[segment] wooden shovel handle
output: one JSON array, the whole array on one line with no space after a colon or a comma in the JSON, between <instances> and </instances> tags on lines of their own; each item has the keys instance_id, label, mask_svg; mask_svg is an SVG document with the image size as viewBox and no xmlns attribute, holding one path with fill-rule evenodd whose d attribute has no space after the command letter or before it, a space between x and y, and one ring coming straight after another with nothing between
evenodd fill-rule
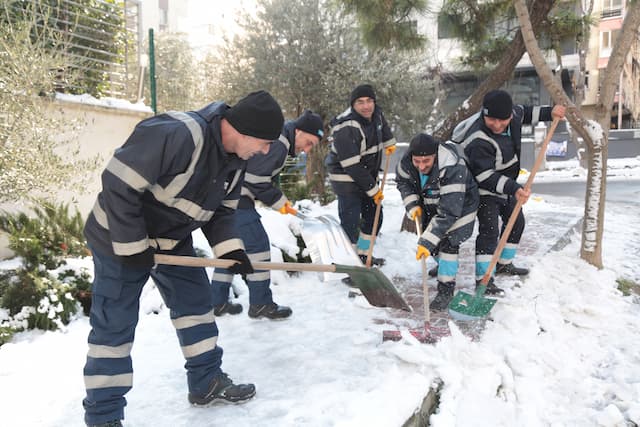
<instances>
[{"instance_id":1,"label":"wooden shovel handle","mask_svg":"<svg viewBox=\"0 0 640 427\"><path fill-rule=\"evenodd\" d=\"M500 255L505 246L512 229L523 204L521 201L518 201L506 225L499 242L490 262L489 266L481 280L481 284L485 286L488 284L493 270L497 264ZM530 190L535 176L543 161L546 155L546 149L560 120L558 117L554 117L546 136L542 144L541 148L524 188Z\"/></svg>"},{"instance_id":2,"label":"wooden shovel handle","mask_svg":"<svg viewBox=\"0 0 640 427\"><path fill-rule=\"evenodd\" d=\"M423 304L425 319L426 324L430 323L429 299L427 277L428 273L427 269L426 260L423 256L421 259L423 297ZM416 231L419 238L422 233L421 221L417 214L415 218Z\"/></svg>"},{"instance_id":3,"label":"wooden shovel handle","mask_svg":"<svg viewBox=\"0 0 640 427\"><path fill-rule=\"evenodd\" d=\"M371 238L366 260L365 267L370 268L371 266L373 249L376 237L382 202L381 200L380 202L376 207ZM380 187L380 191L383 191L390 162L391 157L390 155L386 155L385 165L384 169L383 176Z\"/></svg>"},{"instance_id":4,"label":"wooden shovel handle","mask_svg":"<svg viewBox=\"0 0 640 427\"><path fill-rule=\"evenodd\" d=\"M155 263L160 264L193 267L210 267L229 268L238 262L234 260L205 258L199 257L181 256L161 254L155 254ZM281 263L265 262L251 262L253 268L257 270L273 270L292 271L315 272L336 272L336 266L327 264L292 263L288 262Z\"/></svg>"}]
</instances>

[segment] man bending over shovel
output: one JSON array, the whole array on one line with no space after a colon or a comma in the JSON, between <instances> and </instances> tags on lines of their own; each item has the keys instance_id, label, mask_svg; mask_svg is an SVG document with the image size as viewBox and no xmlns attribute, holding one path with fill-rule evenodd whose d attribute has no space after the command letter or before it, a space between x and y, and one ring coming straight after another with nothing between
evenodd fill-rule
<instances>
[{"instance_id":1,"label":"man bending over shovel","mask_svg":"<svg viewBox=\"0 0 640 427\"><path fill-rule=\"evenodd\" d=\"M87 426L121 426L126 404L125 394L133 387L133 370L132 351L140 306L139 299L147 280L152 277L167 307L184 357L190 404L197 406L206 406L217 403L240 403L255 396L254 384L235 384L221 369L223 350L217 345L218 331L205 269L166 264L155 266L155 255L195 256L191 232L201 228L216 257L237 261L232 268L239 274L252 274L253 268L231 222L240 195L242 176L247 160L258 152L268 152L273 138L277 137L284 120L280 106L269 93L261 91L249 94L231 107L223 102L214 102L197 111L165 113L148 118L138 123L124 145L117 149L102 175L102 189L83 230L93 255L94 273L88 351L84 368L85 397L83 401ZM157 415L156 425L163 424L161 413Z\"/></svg>"},{"instance_id":2,"label":"man bending over shovel","mask_svg":"<svg viewBox=\"0 0 640 427\"><path fill-rule=\"evenodd\" d=\"M235 224L251 261L270 261L270 243L255 206L256 199L264 204L285 214L296 215L297 211L291 206L291 202L273 182L284 166L287 155L293 156L301 152L308 153L323 138L323 121L318 114L307 110L295 120L286 122L279 138L273 142L268 153L254 156L248 161L238 208L234 216ZM270 286L270 271L260 270L243 276L249 288L249 317L256 318L280 319L289 317L292 313L291 308L279 305L273 301ZM216 316L227 313L236 315L242 311L242 305L228 301L230 287L234 274L226 269L216 268L211 282Z\"/></svg>"},{"instance_id":3,"label":"man bending over shovel","mask_svg":"<svg viewBox=\"0 0 640 427\"><path fill-rule=\"evenodd\" d=\"M564 118L565 106L534 106L514 105L511 96L503 90L492 90L485 95L481 112L457 125L452 137L461 143L468 161L469 168L478 182L480 197L480 203L478 211L479 231L476 241L476 280L478 285L488 268L502 232L518 201L526 203L531 193L516 182L520 169L521 133L523 124L530 124L534 126L540 121L550 121L553 117ZM495 272L496 274L526 276L529 272L528 268L516 267L513 262L525 225L524 214L520 211L506 244L500 255ZM490 295L503 295L503 290L495 285L493 277L490 278L485 292ZM499 229L499 218L503 220Z\"/></svg>"},{"instance_id":4,"label":"man bending over shovel","mask_svg":"<svg viewBox=\"0 0 640 427\"><path fill-rule=\"evenodd\" d=\"M437 295L429 306L433 310L442 310L446 309L454 294L456 276L458 268L458 255L460 245L472 235L479 200L477 184L466 166L464 159L457 154L456 147L449 143L440 143L429 135L423 133L415 136L411 141L408 150L396 167L396 180L398 189L401 193L408 217L415 221L418 217L426 227L418 241L416 259L426 258L432 255L437 256L439 263L437 270Z\"/></svg>"}]
</instances>

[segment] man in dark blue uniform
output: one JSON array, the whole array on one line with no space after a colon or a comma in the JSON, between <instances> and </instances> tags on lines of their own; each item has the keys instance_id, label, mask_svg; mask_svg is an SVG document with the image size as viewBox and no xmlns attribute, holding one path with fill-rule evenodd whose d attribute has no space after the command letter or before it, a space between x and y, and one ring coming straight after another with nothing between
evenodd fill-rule
<instances>
[{"instance_id":1,"label":"man in dark blue uniform","mask_svg":"<svg viewBox=\"0 0 640 427\"><path fill-rule=\"evenodd\" d=\"M382 189L377 185L383 150L388 157L395 151L396 141L381 110L376 103L376 95L372 85L365 84L356 87L351 93L350 107L331 121L331 149L326 159L331 184L338 200L338 208L341 224L363 262L366 260L372 236L376 206L382 202L383 196ZM373 264L381 265L385 260L373 257ZM381 227L383 216L381 210L377 231Z\"/></svg>"},{"instance_id":2,"label":"man in dark blue uniform","mask_svg":"<svg viewBox=\"0 0 640 427\"><path fill-rule=\"evenodd\" d=\"M472 235L479 200L477 184L468 169L463 158L458 155L456 147L451 143L440 143L430 135L418 134L410 141L409 148L396 167L396 182L409 218L413 220L417 218L426 226L418 240L416 259L427 258L432 255L438 259L437 278L437 295L429 306L433 310L445 310L449 304L454 293L459 262L458 261L459 246Z\"/></svg>"},{"instance_id":3,"label":"man in dark blue uniform","mask_svg":"<svg viewBox=\"0 0 640 427\"><path fill-rule=\"evenodd\" d=\"M254 261L266 262L270 261L270 242L255 206L256 200L284 214L297 214L296 210L292 207L291 203L276 184L276 180L284 165L288 155L294 156L302 152L307 153L321 141L323 134L323 122L320 115L307 110L295 120L286 122L279 138L274 140L268 153L256 155L248 161L239 205L235 215L235 223L250 259ZM290 307L278 305L273 300L270 288L271 278L269 271L260 270L243 276L249 289L249 317L254 318L282 319L290 316L292 312ZM228 300L230 287L234 274L227 269L216 268L211 281L216 317L225 313L236 314L242 312L242 305Z\"/></svg>"},{"instance_id":4,"label":"man in dark blue uniform","mask_svg":"<svg viewBox=\"0 0 640 427\"><path fill-rule=\"evenodd\" d=\"M514 105L511 96L503 90L492 90L485 95L482 109L475 120L468 120L458 125L453 134L453 139L462 143L469 167L479 186L480 202L478 212L479 232L476 242L476 281L480 280L487 270L501 234L518 201L527 202L531 192L526 190L516 181L520 171L521 138L522 124L536 125L540 121L550 121L554 117L564 118L565 107L560 105L552 107ZM500 255L495 274L518 275L523 276L528 274L528 269L514 266L513 260L525 226L524 216L521 210L505 246ZM503 294L503 290L496 286L492 277L487 286L486 293L496 295ZM499 228L498 218L502 219L502 227Z\"/></svg>"},{"instance_id":5,"label":"man in dark blue uniform","mask_svg":"<svg viewBox=\"0 0 640 427\"><path fill-rule=\"evenodd\" d=\"M268 152L271 142L278 136L284 120L280 107L270 94L260 91L249 94L232 107L222 102L215 102L198 111L166 113L144 120L138 124L124 145L117 150L102 175L102 189L85 226L85 235L93 254L94 274L88 353L84 370L86 396L83 402L86 423L90 426L120 426L124 417L125 395L131 388L133 375L131 353L138 316L140 295L148 277L152 277L170 313L186 363L189 403L203 407L216 402L242 402L256 395L254 384L235 384L221 369L222 350L217 344L218 332L208 277L204 268L154 265L154 253L195 256L191 233L198 228L202 229L216 257L239 261L230 269L236 274L251 274L253 269L233 226L233 215L238 203L246 161L255 154Z\"/></svg>"}]
</instances>

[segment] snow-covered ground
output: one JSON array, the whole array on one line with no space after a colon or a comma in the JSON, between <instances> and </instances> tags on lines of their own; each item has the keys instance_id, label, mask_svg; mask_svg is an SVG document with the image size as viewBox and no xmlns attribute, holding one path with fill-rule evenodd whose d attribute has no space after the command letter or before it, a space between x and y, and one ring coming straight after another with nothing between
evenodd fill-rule
<instances>
[{"instance_id":1,"label":"snow-covered ground","mask_svg":"<svg viewBox=\"0 0 640 427\"><path fill-rule=\"evenodd\" d=\"M237 382L255 382L257 397L243 405L217 406L204 409L189 407L182 355L168 314L151 282L145 289L133 353L134 387L127 397L125 426L399 426L414 412L437 377L444 381L439 409L430 420L432 426L625 426L625 419L640 424L640 299L624 296L616 289L616 278L624 277L640 283L640 203L611 203L607 207L603 253L605 268L599 271L579 259L579 235L562 250L545 255L535 252L518 260L532 269L527 281L505 280L506 296L497 303L479 341L471 341L451 323L452 335L433 345L420 344L407 333L400 342L381 342L382 331L403 313L370 306L363 297L347 298L348 288L339 281L323 282L313 272L291 277L279 272L273 273L275 301L293 307L294 315L285 321L252 320L247 317L248 293L238 277L235 287L244 291L239 298L246 310L240 315L219 317L220 345L224 348L223 369ZM22 333L0 348L0 394L2 426L82 426L84 389L82 375L89 326L87 317L79 316L63 331ZM420 266L414 257L416 236L399 231L403 207L396 188L385 189L385 221L374 252L388 260L382 270L388 277L403 276L419 282ZM536 227L544 223L549 247L569 230L563 223L551 220L560 215L579 218L584 202L566 198L534 197L523 209L533 220L524 234L537 233ZM274 245L284 248L296 247L290 229L301 226L298 219L269 211L260 211ZM585 173L569 162L555 162L535 180L580 179ZM640 178L640 159L610 160L611 167ZM323 207L312 205L313 214L337 213L336 203ZM89 259L69 261L74 265L92 267ZM0 266L6 268L16 261L5 261Z\"/></svg>"}]
</instances>

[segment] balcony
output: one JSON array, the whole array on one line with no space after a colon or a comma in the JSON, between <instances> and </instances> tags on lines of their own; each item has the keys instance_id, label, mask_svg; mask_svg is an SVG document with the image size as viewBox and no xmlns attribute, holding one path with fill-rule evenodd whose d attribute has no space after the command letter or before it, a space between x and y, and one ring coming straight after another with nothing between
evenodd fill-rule
<instances>
[{"instance_id":1,"label":"balcony","mask_svg":"<svg viewBox=\"0 0 640 427\"><path fill-rule=\"evenodd\" d=\"M603 19L617 17L621 17L622 15L622 8L610 8L602 10L601 14L601 18Z\"/></svg>"}]
</instances>

